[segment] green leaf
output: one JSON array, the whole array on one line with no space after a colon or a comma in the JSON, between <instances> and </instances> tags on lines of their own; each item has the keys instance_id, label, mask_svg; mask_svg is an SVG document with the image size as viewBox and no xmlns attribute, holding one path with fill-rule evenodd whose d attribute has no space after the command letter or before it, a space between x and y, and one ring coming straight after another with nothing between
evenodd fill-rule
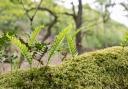
<instances>
[{"instance_id":1,"label":"green leaf","mask_svg":"<svg viewBox=\"0 0 128 89\"><path fill-rule=\"evenodd\" d=\"M32 62L32 58L31 54L30 54L28 49L25 44L21 43L21 41L15 37L11 36L7 33L6 36L8 37L12 44L16 45L20 50L21 54L25 57L27 58L27 60L29 63L30 65Z\"/></svg>"},{"instance_id":2,"label":"green leaf","mask_svg":"<svg viewBox=\"0 0 128 89\"><path fill-rule=\"evenodd\" d=\"M68 43L69 50L72 55L72 57L74 57L78 55L77 50L75 44L75 39L73 39L73 38L70 34L66 34L66 38Z\"/></svg>"},{"instance_id":3,"label":"green leaf","mask_svg":"<svg viewBox=\"0 0 128 89\"><path fill-rule=\"evenodd\" d=\"M28 45L31 46L36 42L36 38L39 33L42 29L43 27L44 29L44 25L43 25L39 27L38 27L33 31L29 40L28 41Z\"/></svg>"},{"instance_id":4,"label":"green leaf","mask_svg":"<svg viewBox=\"0 0 128 89\"><path fill-rule=\"evenodd\" d=\"M74 39L76 36L81 30L82 29L77 29L74 33L72 37Z\"/></svg>"},{"instance_id":5,"label":"green leaf","mask_svg":"<svg viewBox=\"0 0 128 89\"><path fill-rule=\"evenodd\" d=\"M56 50L57 50L59 46L62 42L66 34L72 29L72 25L70 25L67 27L61 32L57 35L55 41L54 41L48 54L48 65L49 63L51 58L54 54Z\"/></svg>"}]
</instances>

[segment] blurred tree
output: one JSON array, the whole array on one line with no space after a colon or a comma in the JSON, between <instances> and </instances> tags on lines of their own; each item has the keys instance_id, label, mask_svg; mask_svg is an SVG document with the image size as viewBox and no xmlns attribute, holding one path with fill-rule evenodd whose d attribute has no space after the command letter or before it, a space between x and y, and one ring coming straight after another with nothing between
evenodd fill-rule
<instances>
[{"instance_id":1,"label":"blurred tree","mask_svg":"<svg viewBox=\"0 0 128 89\"><path fill-rule=\"evenodd\" d=\"M43 37L42 41L48 40L47 39L50 35L51 37L53 27L57 24L58 20L58 15L61 11L63 7L58 6L54 0L49 0L45 1L41 0L39 2L35 2L31 4L35 4L30 6L31 3L27 4L26 5L26 1L22 0L21 1L21 3L24 9L25 13L28 18L30 22L31 27L33 27L33 23L35 22L34 19L38 16L40 16L38 15L42 13L41 12L46 14L47 18L48 20L49 18L49 22L45 23L47 22L42 23L45 24L46 28L44 29L46 29L46 33ZM45 19L45 17L41 18L43 17L37 17L43 20Z\"/></svg>"},{"instance_id":2,"label":"blurred tree","mask_svg":"<svg viewBox=\"0 0 128 89\"><path fill-rule=\"evenodd\" d=\"M112 0L96 0L96 3L98 3L100 8L99 7L99 11L102 19L103 28L104 30L104 34L107 34L106 33L106 24L110 18L110 14L113 13L109 11L109 8L114 6L115 4L116 3L112 2ZM106 36L107 35L103 35L105 36L104 39L105 37L104 41L105 39L104 47L108 47L108 45L106 39L107 41Z\"/></svg>"},{"instance_id":3,"label":"blurred tree","mask_svg":"<svg viewBox=\"0 0 128 89\"><path fill-rule=\"evenodd\" d=\"M126 2L119 3L124 9L124 10L127 14L126 13L126 17L128 17L128 0L126 0Z\"/></svg>"},{"instance_id":4,"label":"blurred tree","mask_svg":"<svg viewBox=\"0 0 128 89\"><path fill-rule=\"evenodd\" d=\"M82 0L78 0L78 8L76 9L78 9L77 13L75 7L72 1L71 5L72 3L72 12L74 13L70 13L66 12L65 14L73 17L74 23L75 21L76 30L79 30L82 25L82 21L83 9ZM81 40L82 42L81 32L80 30L76 36L76 45L78 53L80 54L82 49Z\"/></svg>"},{"instance_id":5,"label":"blurred tree","mask_svg":"<svg viewBox=\"0 0 128 89\"><path fill-rule=\"evenodd\" d=\"M25 33L30 30L30 25L34 25L32 27L34 28L42 24L46 25L45 26L45 29L42 36L40 36L42 40L43 41L47 39L48 37L52 35L52 39L54 39L54 36L59 33L62 29L70 23L73 23L75 29L81 29L81 31L77 34L76 41L77 51L78 49L79 53L82 48L81 45L84 47L101 48L112 45L119 44L119 42L122 36L118 35L119 34L117 33L122 34L124 30L120 31L119 33L119 29L126 29L124 26L120 25L115 25L117 22L112 21L110 18L111 11L110 13L109 8L115 5L111 0L97 0L98 5L102 8L99 11L91 9L91 8L88 4L84 5L82 5L82 1L78 0L78 6L75 6L72 2L72 8L70 9L65 8L62 4L58 4L58 0L43 0L41 3L41 0L37 1L27 0L0 0L0 12L1 10L0 17L0 31L5 32L10 31L14 33L19 32L18 35L23 36L21 37L25 38L23 34L20 32ZM111 32L115 33L115 37L111 36ZM118 27L118 28L115 27L119 26ZM64 0L59 0L62 1Z\"/></svg>"},{"instance_id":6,"label":"blurred tree","mask_svg":"<svg viewBox=\"0 0 128 89\"><path fill-rule=\"evenodd\" d=\"M102 48L106 47L105 46L105 42L107 45L107 47L120 45L120 43L123 37L123 35L127 30L127 29L124 25L120 24L115 21L114 21L109 18L105 24L105 29L103 27L103 19L100 12L89 7L90 6L84 5L83 8L84 8L83 11L84 12L83 15L83 23L84 21L82 28L81 27L82 31L82 38L83 36L82 44L85 52L87 49L88 51L97 49ZM105 32L103 31L105 30Z\"/></svg>"},{"instance_id":7,"label":"blurred tree","mask_svg":"<svg viewBox=\"0 0 128 89\"><path fill-rule=\"evenodd\" d=\"M18 24L21 23L23 25L24 25L23 20L25 20L24 15L23 17L23 12L20 6L14 3L9 0L1 0L0 3L0 12L1 10L0 16L0 20L1 18L0 23L0 30L5 31L3 32L10 31L15 31L13 32L20 31L22 29L24 29L19 26L22 26ZM18 8L18 12L17 14L17 10Z\"/></svg>"}]
</instances>

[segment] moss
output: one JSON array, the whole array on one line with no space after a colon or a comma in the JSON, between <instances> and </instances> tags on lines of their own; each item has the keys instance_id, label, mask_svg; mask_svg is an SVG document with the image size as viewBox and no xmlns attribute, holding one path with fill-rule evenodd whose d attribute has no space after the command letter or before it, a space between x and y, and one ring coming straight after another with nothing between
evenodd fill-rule
<instances>
[{"instance_id":1,"label":"moss","mask_svg":"<svg viewBox=\"0 0 128 89\"><path fill-rule=\"evenodd\" d=\"M68 60L57 66L53 67L44 67L39 69L33 68L35 69L25 70L26 71L21 70L14 72L9 73L1 75L0 78L0 89L128 89L128 48L125 47L124 49L121 47L111 47L113 48L109 48L102 50L101 50L94 52L86 53L75 58L70 60Z\"/></svg>"}]
</instances>

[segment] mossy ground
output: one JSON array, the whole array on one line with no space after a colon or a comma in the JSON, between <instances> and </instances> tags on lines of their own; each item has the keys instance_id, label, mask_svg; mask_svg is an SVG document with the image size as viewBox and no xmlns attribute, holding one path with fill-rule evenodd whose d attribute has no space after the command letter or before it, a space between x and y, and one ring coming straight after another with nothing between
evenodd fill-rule
<instances>
[{"instance_id":1,"label":"mossy ground","mask_svg":"<svg viewBox=\"0 0 128 89\"><path fill-rule=\"evenodd\" d=\"M33 68L35 69L28 70L22 71L24 70L19 70L15 72L9 73L4 74L0 76L0 89L128 89L128 49L126 46L125 48L119 47L111 47L113 48L109 48L102 50L101 50L94 52L87 53L70 60L68 60L59 65L52 67L44 67L39 69Z\"/></svg>"}]
</instances>

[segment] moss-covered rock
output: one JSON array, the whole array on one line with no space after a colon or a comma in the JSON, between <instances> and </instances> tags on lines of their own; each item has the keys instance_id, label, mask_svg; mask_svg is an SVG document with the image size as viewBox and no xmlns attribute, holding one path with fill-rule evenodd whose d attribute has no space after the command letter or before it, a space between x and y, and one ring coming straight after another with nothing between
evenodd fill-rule
<instances>
[{"instance_id":1,"label":"moss-covered rock","mask_svg":"<svg viewBox=\"0 0 128 89\"><path fill-rule=\"evenodd\" d=\"M0 89L128 89L128 49L126 46L125 48L119 47L114 47L102 50L101 50L94 52L86 53L82 55L77 57L74 59L68 60L59 65L52 67L45 67L38 69L34 69L22 71L20 70L16 72L4 74L0 76Z\"/></svg>"}]
</instances>

